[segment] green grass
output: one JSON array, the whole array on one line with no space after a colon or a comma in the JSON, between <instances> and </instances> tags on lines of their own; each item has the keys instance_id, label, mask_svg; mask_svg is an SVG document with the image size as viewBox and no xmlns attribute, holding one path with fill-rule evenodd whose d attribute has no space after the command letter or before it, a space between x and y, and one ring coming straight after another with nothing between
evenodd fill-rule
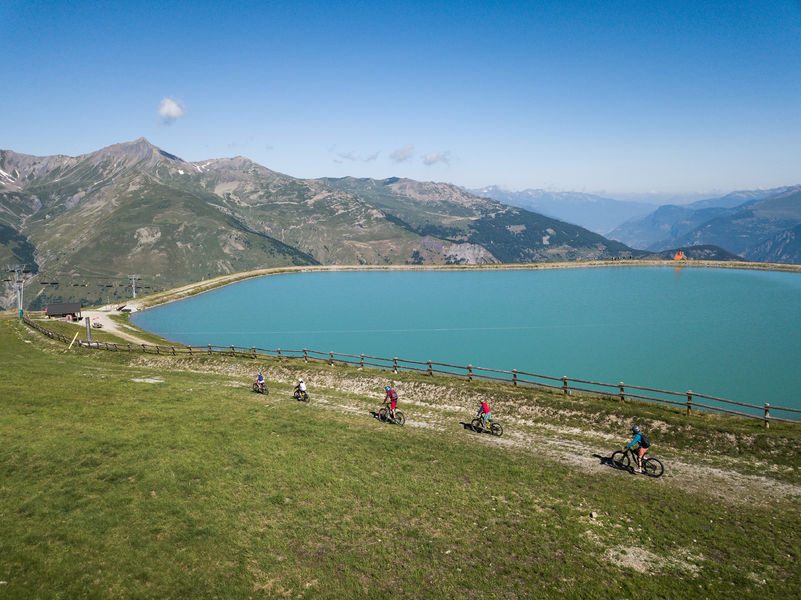
<instances>
[{"instance_id":1,"label":"green grass","mask_svg":"<svg viewBox=\"0 0 801 600\"><path fill-rule=\"evenodd\" d=\"M70 351L12 320L0 320L0 440L0 513L3 525L0 551L0 597L156 597L160 598L325 597L579 597L583 598L798 597L801 592L801 517L796 499L739 504L735 510L703 496L603 468L590 472L453 428L443 430L382 425L365 413L334 411L313 400L309 405L287 400L291 387L271 381L269 397L248 393L248 381L230 369L252 369L253 362L215 357L197 359L196 372L143 363L138 356L86 350ZM642 574L611 558L625 551L653 553L651 571ZM707 427L727 430L727 421L700 419L682 436L703 438ZM760 431L750 422L731 421L737 435L757 435ZM333 400L361 402L344 389L325 390ZM796 439L793 430L760 432L772 440ZM305 372L322 373L331 368L302 365ZM159 378L163 383L138 383L132 379ZM793 449L789 459L798 468L800 455ZM350 369L345 378L364 377ZM610 406L598 401L599 415Z\"/></svg>"}]
</instances>

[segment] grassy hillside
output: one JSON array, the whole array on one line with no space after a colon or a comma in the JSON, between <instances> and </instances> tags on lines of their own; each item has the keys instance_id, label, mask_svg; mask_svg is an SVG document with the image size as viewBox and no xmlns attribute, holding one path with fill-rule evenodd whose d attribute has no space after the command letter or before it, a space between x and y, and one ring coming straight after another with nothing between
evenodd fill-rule
<instances>
[{"instance_id":1,"label":"grassy hillside","mask_svg":"<svg viewBox=\"0 0 801 600\"><path fill-rule=\"evenodd\" d=\"M757 423L709 416L692 419L654 407L587 399L567 399L543 392L409 375L394 376L408 420L406 428L380 424L368 412L377 406L387 374L302 364L215 357L180 359L64 348L13 320L0 320L1 485L0 594L6 597L403 597L683 597L797 597L801 592L801 543L799 426L778 426L766 431ZM653 480L613 470L596 457L618 447L633 417L650 429L657 453L668 465L665 477ZM507 427L503 439L481 436L462 429L479 397L493 397L495 414ZM301 372L309 383L311 404L295 403L290 397L291 383ZM266 397L249 392L249 381L258 366L266 369L271 393Z\"/></svg>"}]
</instances>

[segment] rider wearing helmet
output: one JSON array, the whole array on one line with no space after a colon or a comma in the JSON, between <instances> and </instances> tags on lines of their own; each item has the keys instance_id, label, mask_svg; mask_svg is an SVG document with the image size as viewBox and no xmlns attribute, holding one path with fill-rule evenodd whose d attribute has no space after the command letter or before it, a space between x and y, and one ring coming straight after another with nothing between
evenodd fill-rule
<instances>
[{"instance_id":1,"label":"rider wearing helmet","mask_svg":"<svg viewBox=\"0 0 801 600\"><path fill-rule=\"evenodd\" d=\"M385 396L384 404L389 403L390 414L393 420L395 418L395 412L397 405L398 397L397 393L390 385L384 387L386 395Z\"/></svg>"},{"instance_id":2,"label":"rider wearing helmet","mask_svg":"<svg viewBox=\"0 0 801 600\"><path fill-rule=\"evenodd\" d=\"M263 374L260 370L257 376L256 382L260 390L263 391L264 387L265 381Z\"/></svg>"},{"instance_id":3,"label":"rider wearing helmet","mask_svg":"<svg viewBox=\"0 0 801 600\"><path fill-rule=\"evenodd\" d=\"M303 379L299 377L298 382L296 388L301 392L306 392L306 385Z\"/></svg>"},{"instance_id":4,"label":"rider wearing helmet","mask_svg":"<svg viewBox=\"0 0 801 600\"><path fill-rule=\"evenodd\" d=\"M635 444L637 445L636 452L638 467L636 471L642 473L642 458L647 452L650 446L650 444L647 438L638 425L635 424L630 428L634 438L622 449L624 450L632 448Z\"/></svg>"},{"instance_id":5,"label":"rider wearing helmet","mask_svg":"<svg viewBox=\"0 0 801 600\"><path fill-rule=\"evenodd\" d=\"M487 403L485 399L482 399L476 416L482 419L482 423L485 430L488 426L488 424L491 420L491 412L489 404Z\"/></svg>"}]
</instances>

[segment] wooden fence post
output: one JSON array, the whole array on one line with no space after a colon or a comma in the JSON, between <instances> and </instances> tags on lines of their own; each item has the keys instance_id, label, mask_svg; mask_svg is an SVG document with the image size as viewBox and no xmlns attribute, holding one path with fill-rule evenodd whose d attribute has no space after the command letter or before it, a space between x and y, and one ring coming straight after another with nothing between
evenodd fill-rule
<instances>
[{"instance_id":1,"label":"wooden fence post","mask_svg":"<svg viewBox=\"0 0 801 600\"><path fill-rule=\"evenodd\" d=\"M428 374L429 376L433 376L433 371L432 362L430 359L428 362Z\"/></svg>"},{"instance_id":2,"label":"wooden fence post","mask_svg":"<svg viewBox=\"0 0 801 600\"><path fill-rule=\"evenodd\" d=\"M208 346L208 353L211 354L212 354L212 349L210 343Z\"/></svg>"},{"instance_id":3,"label":"wooden fence post","mask_svg":"<svg viewBox=\"0 0 801 600\"><path fill-rule=\"evenodd\" d=\"M256 348L254 347L251 348L252 358L256 359L255 358L257 357Z\"/></svg>"},{"instance_id":4,"label":"wooden fence post","mask_svg":"<svg viewBox=\"0 0 801 600\"><path fill-rule=\"evenodd\" d=\"M193 351L191 346L186 347L188 348L190 356L193 355Z\"/></svg>"},{"instance_id":5,"label":"wooden fence post","mask_svg":"<svg viewBox=\"0 0 801 600\"><path fill-rule=\"evenodd\" d=\"M360 354L360 368L363 369L364 367L364 353Z\"/></svg>"},{"instance_id":6,"label":"wooden fence post","mask_svg":"<svg viewBox=\"0 0 801 600\"><path fill-rule=\"evenodd\" d=\"M230 346L231 350L231 356L235 356L235 352L234 347L233 345Z\"/></svg>"},{"instance_id":7,"label":"wooden fence post","mask_svg":"<svg viewBox=\"0 0 801 600\"><path fill-rule=\"evenodd\" d=\"M569 395L570 393L568 381L568 377L563 375L562 380L562 390L564 395Z\"/></svg>"},{"instance_id":8,"label":"wooden fence post","mask_svg":"<svg viewBox=\"0 0 801 600\"><path fill-rule=\"evenodd\" d=\"M176 351L174 346L170 348L172 349L172 355L174 356L176 355Z\"/></svg>"},{"instance_id":9,"label":"wooden fence post","mask_svg":"<svg viewBox=\"0 0 801 600\"><path fill-rule=\"evenodd\" d=\"M769 412L770 408L770 404L765 402L764 407L764 422L765 428L769 428L769 424L770 414Z\"/></svg>"},{"instance_id":10,"label":"wooden fence post","mask_svg":"<svg viewBox=\"0 0 801 600\"><path fill-rule=\"evenodd\" d=\"M280 348L278 348L277 351L277 356L279 360L279 362L282 358L282 353Z\"/></svg>"},{"instance_id":11,"label":"wooden fence post","mask_svg":"<svg viewBox=\"0 0 801 600\"><path fill-rule=\"evenodd\" d=\"M471 382L473 378L473 369L472 365L468 365L467 367L468 375L468 381Z\"/></svg>"},{"instance_id":12,"label":"wooden fence post","mask_svg":"<svg viewBox=\"0 0 801 600\"><path fill-rule=\"evenodd\" d=\"M515 369L512 370L513 377L512 382L514 386L517 386L518 384L518 377L517 370Z\"/></svg>"},{"instance_id":13,"label":"wooden fence post","mask_svg":"<svg viewBox=\"0 0 801 600\"><path fill-rule=\"evenodd\" d=\"M304 348L303 350L304 362L307 363L308 363L308 350Z\"/></svg>"},{"instance_id":14,"label":"wooden fence post","mask_svg":"<svg viewBox=\"0 0 801 600\"><path fill-rule=\"evenodd\" d=\"M621 401L625 401L625 393L624 384L623 382L619 382L619 393L620 399Z\"/></svg>"},{"instance_id":15,"label":"wooden fence post","mask_svg":"<svg viewBox=\"0 0 801 600\"><path fill-rule=\"evenodd\" d=\"M398 365L397 361L398 361L397 357L394 357L393 360L393 371L396 375L398 372Z\"/></svg>"},{"instance_id":16,"label":"wooden fence post","mask_svg":"<svg viewBox=\"0 0 801 600\"><path fill-rule=\"evenodd\" d=\"M143 352L144 353L146 353L146 344L141 344Z\"/></svg>"},{"instance_id":17,"label":"wooden fence post","mask_svg":"<svg viewBox=\"0 0 801 600\"><path fill-rule=\"evenodd\" d=\"M688 417L691 416L692 408L692 403L693 393L690 389L687 392L687 401L686 414Z\"/></svg>"},{"instance_id":18,"label":"wooden fence post","mask_svg":"<svg viewBox=\"0 0 801 600\"><path fill-rule=\"evenodd\" d=\"M332 350L330 353L329 351L329 366L334 366L334 354Z\"/></svg>"},{"instance_id":19,"label":"wooden fence post","mask_svg":"<svg viewBox=\"0 0 801 600\"><path fill-rule=\"evenodd\" d=\"M127 346L129 352L133 351L132 350L132 348L130 343L128 343Z\"/></svg>"}]
</instances>

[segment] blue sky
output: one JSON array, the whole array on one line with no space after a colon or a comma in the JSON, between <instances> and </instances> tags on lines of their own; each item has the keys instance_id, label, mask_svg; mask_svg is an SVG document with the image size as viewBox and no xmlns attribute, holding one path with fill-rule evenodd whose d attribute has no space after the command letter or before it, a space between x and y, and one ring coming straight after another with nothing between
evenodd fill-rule
<instances>
[{"instance_id":1,"label":"blue sky","mask_svg":"<svg viewBox=\"0 0 801 600\"><path fill-rule=\"evenodd\" d=\"M477 187L491 184L624 195L637 192L675 193L721 191L801 183L801 0L704 2L624 0L529 2L157 2L48 2L0 0L0 55L4 57L0 89L0 147L31 154L79 154L141 136L189 161L240 154L292 176L402 176ZM162 100L173 99L184 114L167 123L158 113Z\"/></svg>"}]
</instances>

